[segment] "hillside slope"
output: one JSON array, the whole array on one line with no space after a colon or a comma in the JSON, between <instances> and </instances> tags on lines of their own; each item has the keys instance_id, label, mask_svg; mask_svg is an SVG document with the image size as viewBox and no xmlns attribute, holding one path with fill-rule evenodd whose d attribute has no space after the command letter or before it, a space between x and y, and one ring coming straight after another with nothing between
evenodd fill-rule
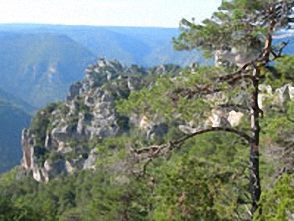
<instances>
[{"instance_id":1,"label":"hillside slope","mask_svg":"<svg viewBox=\"0 0 294 221\"><path fill-rule=\"evenodd\" d=\"M94 55L89 51L65 35L47 34L28 34L8 33L2 32L0 35L0 67L1 71L0 75L1 79L0 86L6 91L20 98L34 106L43 106L49 102L59 100L63 98L67 89L71 83L80 79L86 66L94 60Z\"/></svg>"},{"instance_id":2,"label":"hillside slope","mask_svg":"<svg viewBox=\"0 0 294 221\"><path fill-rule=\"evenodd\" d=\"M35 112L37 108L35 107L34 107L20 98L13 95L7 92L0 88L0 100L8 102L13 104L23 110L30 115L31 115Z\"/></svg>"},{"instance_id":3,"label":"hillside slope","mask_svg":"<svg viewBox=\"0 0 294 221\"><path fill-rule=\"evenodd\" d=\"M7 102L0 99L0 173L1 173L10 169L16 165L19 164L22 156L21 143L21 134L22 128L28 126L31 120L31 116L27 114L24 110L19 107Z\"/></svg>"}]
</instances>

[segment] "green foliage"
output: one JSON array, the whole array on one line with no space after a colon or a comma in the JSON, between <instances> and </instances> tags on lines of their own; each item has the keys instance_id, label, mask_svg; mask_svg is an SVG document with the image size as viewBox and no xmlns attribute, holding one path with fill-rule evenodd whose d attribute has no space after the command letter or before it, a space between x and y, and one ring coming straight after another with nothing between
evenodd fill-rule
<instances>
[{"instance_id":1,"label":"green foliage","mask_svg":"<svg viewBox=\"0 0 294 221\"><path fill-rule=\"evenodd\" d=\"M262 207L262 214L255 213L255 221L264 221L287 220L291 220L294 213L294 191L293 178L289 175L285 175L279 179L272 188L262 193L261 198L259 203Z\"/></svg>"},{"instance_id":2,"label":"green foliage","mask_svg":"<svg viewBox=\"0 0 294 221\"><path fill-rule=\"evenodd\" d=\"M110 92L115 99L124 99L128 97L130 93L130 88L129 90L128 85L126 79L118 79L113 82L109 82L108 84L104 85L104 87L107 91L111 91ZM123 78L126 78L126 76L123 76ZM141 74L139 71L138 74Z\"/></svg>"},{"instance_id":3,"label":"green foliage","mask_svg":"<svg viewBox=\"0 0 294 221\"><path fill-rule=\"evenodd\" d=\"M271 4L277 3L279 1L273 1L266 3L261 0L256 1L252 0L236 0L232 1L224 0L222 3L217 12L215 12L211 18L203 21L202 24L196 24L185 19L181 19L180 28L182 32L177 38L173 38L174 48L177 50L183 50L200 49L212 52L212 50L235 47L247 51L253 49L260 51L264 44L264 41L267 34L267 28L269 25L269 20L266 14L267 7ZM288 28L288 22L287 18L291 13L291 9L288 13L278 17L279 29Z\"/></svg>"},{"instance_id":4,"label":"green foliage","mask_svg":"<svg viewBox=\"0 0 294 221\"><path fill-rule=\"evenodd\" d=\"M155 85L151 88L144 88L141 90L136 92L132 92L128 98L117 101L116 106L119 113L128 116L135 114L145 116L151 120L155 114L165 119L169 123L195 120L195 122L203 122L208 116L208 109L213 107L218 102L230 101L234 96L238 95L239 91L238 89L235 90L224 82L219 84L218 88L228 92L222 95L227 96L226 100L221 97L222 98L208 101L206 98L206 92L202 93L195 85L206 85L210 82L212 78L217 76L222 73L226 73L227 69L212 67L199 67L193 74L183 68L181 75L179 75L172 77L170 75L162 76L158 78ZM195 99L191 99L188 94L192 94L195 93Z\"/></svg>"},{"instance_id":5,"label":"green foliage","mask_svg":"<svg viewBox=\"0 0 294 221\"><path fill-rule=\"evenodd\" d=\"M121 130L125 132L126 131L127 133L130 129L129 120L130 119L126 116L118 114L118 116L116 118L116 122L118 126Z\"/></svg>"},{"instance_id":6,"label":"green foliage","mask_svg":"<svg viewBox=\"0 0 294 221\"><path fill-rule=\"evenodd\" d=\"M27 221L44 220L41 218L41 214L34 210L30 207L25 205L16 205L11 202L11 200L2 198L0 200L0 220L5 221L17 220L22 221Z\"/></svg>"},{"instance_id":7,"label":"green foliage","mask_svg":"<svg viewBox=\"0 0 294 221\"><path fill-rule=\"evenodd\" d=\"M292 55L288 55L279 59L275 67L276 67L277 71L281 74L282 78L281 80L287 81L289 82L293 82L294 80L294 73L293 75L294 67L294 56Z\"/></svg>"},{"instance_id":8,"label":"green foliage","mask_svg":"<svg viewBox=\"0 0 294 221\"><path fill-rule=\"evenodd\" d=\"M265 79L263 83L271 85L274 89L281 87L286 84L289 83L291 84L294 80L293 70L294 60L294 56L292 55L286 55L276 60L278 61L276 63L274 66L269 66L264 72Z\"/></svg>"},{"instance_id":9,"label":"green foliage","mask_svg":"<svg viewBox=\"0 0 294 221\"><path fill-rule=\"evenodd\" d=\"M48 105L47 105L45 109L38 111L32 121L31 126L30 128L33 134L35 134L36 138L36 146L43 147L45 141L47 130L50 124L50 114L57 108L58 104L59 103L52 103Z\"/></svg>"},{"instance_id":10,"label":"green foliage","mask_svg":"<svg viewBox=\"0 0 294 221\"><path fill-rule=\"evenodd\" d=\"M154 214L155 220L222 220L218 215L215 206L215 198L216 198L220 188L221 182L216 176L214 177L213 173L207 171L214 167L211 165L205 165L207 162L200 162L196 159L186 158L180 161L178 165L170 165L172 166L166 174L157 190L158 199L154 206L155 208Z\"/></svg>"}]
</instances>

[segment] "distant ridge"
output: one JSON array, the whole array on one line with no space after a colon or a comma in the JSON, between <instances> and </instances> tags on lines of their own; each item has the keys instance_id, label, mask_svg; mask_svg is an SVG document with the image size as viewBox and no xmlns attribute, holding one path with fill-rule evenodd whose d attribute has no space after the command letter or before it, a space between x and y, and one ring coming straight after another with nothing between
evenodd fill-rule
<instances>
[{"instance_id":1,"label":"distant ridge","mask_svg":"<svg viewBox=\"0 0 294 221\"><path fill-rule=\"evenodd\" d=\"M2 101L10 103L18 107L30 115L31 115L35 112L37 108L24 101L20 98L6 92L2 89L0 87L0 101Z\"/></svg>"},{"instance_id":2,"label":"distant ridge","mask_svg":"<svg viewBox=\"0 0 294 221\"><path fill-rule=\"evenodd\" d=\"M106 27L84 26L49 25L35 24L2 24L0 27L0 62L1 76L0 88L13 95L20 98L32 106L43 107L49 102L61 100L65 97L69 86L73 83L82 79L84 75L85 68L90 64L96 61L98 57L104 57L109 60L118 60L126 65L137 64L146 67L151 67L155 65L168 64L172 63L183 66L189 65L194 62L202 63L204 61L200 52L182 52L174 51L170 40L180 32L174 28L130 27Z\"/></svg>"},{"instance_id":3,"label":"distant ridge","mask_svg":"<svg viewBox=\"0 0 294 221\"><path fill-rule=\"evenodd\" d=\"M75 26L61 25L33 24L0 24L0 30L5 31L21 33L46 33L65 34L92 52L97 57L105 57L111 60L116 59L128 65L132 64L136 64L148 67L165 63L172 63L183 66L188 65L198 59L202 62L201 53L193 52L182 52L174 51L172 46L171 39L179 34L179 30L176 28L141 27L130 27L108 26L91 26L79 25Z\"/></svg>"},{"instance_id":4,"label":"distant ridge","mask_svg":"<svg viewBox=\"0 0 294 221\"><path fill-rule=\"evenodd\" d=\"M38 33L40 34L28 33L0 32L0 67L1 71L0 75L1 79L0 86L7 92L21 98L32 106L43 106L52 101L56 101L62 99L67 89L71 83L80 79L86 66L95 60L95 56L88 50L67 36L59 34Z\"/></svg>"}]
</instances>

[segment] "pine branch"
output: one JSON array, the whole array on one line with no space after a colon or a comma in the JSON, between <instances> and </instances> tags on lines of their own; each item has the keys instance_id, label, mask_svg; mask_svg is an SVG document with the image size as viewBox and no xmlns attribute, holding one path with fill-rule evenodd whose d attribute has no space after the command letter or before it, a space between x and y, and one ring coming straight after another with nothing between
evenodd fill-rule
<instances>
[{"instance_id":1,"label":"pine branch","mask_svg":"<svg viewBox=\"0 0 294 221\"><path fill-rule=\"evenodd\" d=\"M217 105L221 108L224 108L236 110L237 109L245 110L246 111L250 111L249 107L244 105L242 105L231 103L227 103L225 104Z\"/></svg>"},{"instance_id":2,"label":"pine branch","mask_svg":"<svg viewBox=\"0 0 294 221\"><path fill-rule=\"evenodd\" d=\"M220 131L228 132L236 134L243 138L249 142L251 141L251 137L246 133L242 131L240 131L236 129L228 127L211 127L211 128L198 131L189 135L187 135L173 142L171 142L171 144L176 145L182 144L183 143L187 140L198 135L199 135L211 132Z\"/></svg>"},{"instance_id":3,"label":"pine branch","mask_svg":"<svg viewBox=\"0 0 294 221\"><path fill-rule=\"evenodd\" d=\"M233 128L221 127L212 127L212 128L201 130L196 132L189 135L184 136L178 140L172 141L166 144L160 145L155 145L148 147L144 147L140 149L131 149L131 153L133 153L134 154L136 159L137 159L136 164L145 161L141 170L137 171L132 171L133 174L138 176L139 177L145 176L147 173L147 168L150 163L156 158L164 155L169 151L175 148L179 148L189 139L197 136L202 134L219 131L223 131L236 134L243 138L249 142L251 141L251 137L246 133ZM147 156L142 156L145 155Z\"/></svg>"},{"instance_id":4,"label":"pine branch","mask_svg":"<svg viewBox=\"0 0 294 221\"><path fill-rule=\"evenodd\" d=\"M236 134L243 138L249 142L251 141L251 137L246 133L242 131L233 128L227 127L212 127L210 128L198 131L194 133L184 136L178 140L172 141L166 144L160 145L154 145L149 147L145 147L140 149L132 149L131 152L135 155L139 162L145 160L142 171L136 172L137 174L139 173L141 177L142 176L146 174L146 171L149 164L156 158L163 155L173 148L179 148L189 139L197 136L203 134L213 132L222 131ZM142 156L143 154L147 154L147 156Z\"/></svg>"},{"instance_id":5,"label":"pine branch","mask_svg":"<svg viewBox=\"0 0 294 221\"><path fill-rule=\"evenodd\" d=\"M249 68L248 68L251 64L253 62L248 62L236 71L230 74L225 75L221 76L219 76L213 79L214 80L220 81L222 82L226 81L230 81L236 77L241 76L239 75L244 75L250 72ZM247 77L249 77L248 75Z\"/></svg>"},{"instance_id":6,"label":"pine branch","mask_svg":"<svg viewBox=\"0 0 294 221\"><path fill-rule=\"evenodd\" d=\"M225 75L216 77L211 80L221 82L226 82L230 85L234 85L235 84L240 80L244 79L248 79L252 80L254 78L250 72L254 69L263 67L265 63L271 62L282 56L282 52L285 47L289 44L289 39L287 42L283 42L277 53L269 47L264 48L259 57L250 62L249 62L244 65L236 71L230 74ZM197 90L186 89L188 88L182 89L177 89L174 93L179 94L187 99L190 99L195 97L195 95L203 95L212 94L221 91L221 89L217 88L213 88L213 85L209 85L205 86L194 85L195 89ZM267 50L268 51L273 55L273 59L268 59L268 57L266 54ZM259 62L259 65L255 65L258 64Z\"/></svg>"},{"instance_id":7,"label":"pine branch","mask_svg":"<svg viewBox=\"0 0 294 221\"><path fill-rule=\"evenodd\" d=\"M250 74L246 74L242 73L240 75L236 76L233 77L227 80L227 83L231 85L236 84L239 80L246 79L247 79L247 78L252 80L253 78L254 77Z\"/></svg>"}]
</instances>

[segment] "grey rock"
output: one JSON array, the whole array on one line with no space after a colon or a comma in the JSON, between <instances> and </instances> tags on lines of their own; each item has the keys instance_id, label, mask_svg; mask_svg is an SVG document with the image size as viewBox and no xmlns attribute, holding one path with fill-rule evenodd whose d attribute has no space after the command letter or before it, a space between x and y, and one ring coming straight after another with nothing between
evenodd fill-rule
<instances>
[{"instance_id":1,"label":"grey rock","mask_svg":"<svg viewBox=\"0 0 294 221\"><path fill-rule=\"evenodd\" d=\"M22 166L26 169L28 170L32 170L34 167L34 152L35 140L29 129L24 129L22 132L22 138L21 140L23 152Z\"/></svg>"},{"instance_id":2,"label":"grey rock","mask_svg":"<svg viewBox=\"0 0 294 221\"><path fill-rule=\"evenodd\" d=\"M72 173L74 172L74 168L72 166L68 161L61 159L53 162L47 161L45 161L44 165L44 169L46 170L48 174L48 178L51 179L56 177L61 174L65 174Z\"/></svg>"},{"instance_id":3,"label":"grey rock","mask_svg":"<svg viewBox=\"0 0 294 221\"><path fill-rule=\"evenodd\" d=\"M127 85L131 92L132 91L137 91L141 89L143 87L141 78L140 77L130 76L128 78Z\"/></svg>"},{"instance_id":4,"label":"grey rock","mask_svg":"<svg viewBox=\"0 0 294 221\"><path fill-rule=\"evenodd\" d=\"M94 98L90 96L86 96L85 99L85 104L88 106L93 106L95 103L95 99Z\"/></svg>"},{"instance_id":5,"label":"grey rock","mask_svg":"<svg viewBox=\"0 0 294 221\"><path fill-rule=\"evenodd\" d=\"M95 169L95 166L98 155L98 150L97 148L93 148L95 149L91 150L90 155L88 157L85 161L83 167L83 169Z\"/></svg>"},{"instance_id":6,"label":"grey rock","mask_svg":"<svg viewBox=\"0 0 294 221\"><path fill-rule=\"evenodd\" d=\"M106 93L101 97L101 101L104 102L108 102L112 103L114 100L112 96L108 93Z\"/></svg>"},{"instance_id":7,"label":"grey rock","mask_svg":"<svg viewBox=\"0 0 294 221\"><path fill-rule=\"evenodd\" d=\"M80 91L82 87L82 84L81 83L78 83L71 85L69 89L69 93L67 97L67 99L68 101L73 100L78 94L79 96Z\"/></svg>"},{"instance_id":8,"label":"grey rock","mask_svg":"<svg viewBox=\"0 0 294 221\"><path fill-rule=\"evenodd\" d=\"M69 141L74 137L75 137L76 133L76 128L75 126L67 125L66 126L59 128L58 127L53 129L51 133L52 138L58 143L63 142L65 143Z\"/></svg>"},{"instance_id":9,"label":"grey rock","mask_svg":"<svg viewBox=\"0 0 294 221\"><path fill-rule=\"evenodd\" d=\"M78 170L95 168L95 164L98 157L98 149L81 148L78 141L85 141L84 145L92 139L103 139L107 137L113 137L122 133L127 127L122 129L117 123L118 117L115 107L115 98L120 97L126 97L133 90L140 90L144 85L140 77L135 76L139 70L143 75L148 73L147 69L134 65L128 68L122 65L118 61L109 62L100 57L97 62L86 69L84 80L80 83L76 83L71 86L66 100L62 105L58 105L54 111L46 115L50 121L49 125L46 132L46 137L42 148L49 152L54 151L59 155L56 160L51 161L47 159L41 166L39 159L34 156L36 149L34 135L28 130L24 130L22 135L23 157L22 166L28 171L32 172L34 178L40 182L45 182L62 174L73 173ZM167 131L167 126L155 118L150 122L150 127L146 128L146 135L153 139L157 136L163 136ZM75 158L66 161L70 152L74 152ZM115 168L120 169L121 165L115 165ZM166 69L164 65L162 72ZM102 84L108 81L107 85Z\"/></svg>"}]
</instances>

